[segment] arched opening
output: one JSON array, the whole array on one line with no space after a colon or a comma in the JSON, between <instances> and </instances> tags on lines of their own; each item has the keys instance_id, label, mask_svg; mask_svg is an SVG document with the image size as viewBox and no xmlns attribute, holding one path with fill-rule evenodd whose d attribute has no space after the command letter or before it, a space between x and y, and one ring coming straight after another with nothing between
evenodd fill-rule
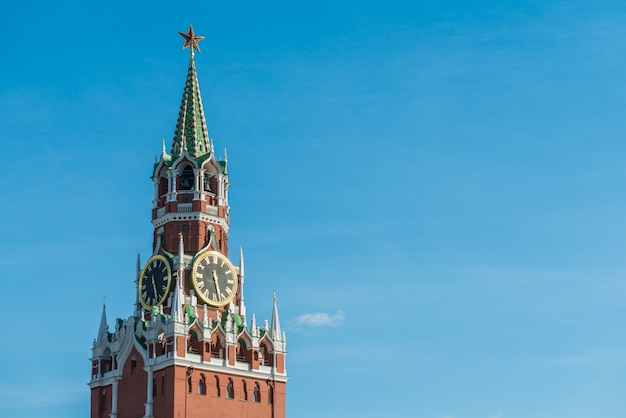
<instances>
[{"instance_id":1,"label":"arched opening","mask_svg":"<svg viewBox=\"0 0 626 418\"><path fill-rule=\"evenodd\" d=\"M246 362L250 362L251 355L246 342L244 338L239 338L236 353L236 357L237 361Z\"/></svg>"},{"instance_id":2,"label":"arched opening","mask_svg":"<svg viewBox=\"0 0 626 418\"><path fill-rule=\"evenodd\" d=\"M102 359L101 357L100 368L101 368L100 372L101 376L111 371L113 366L113 362L110 349L106 348L104 352Z\"/></svg>"},{"instance_id":3,"label":"arched opening","mask_svg":"<svg viewBox=\"0 0 626 418\"><path fill-rule=\"evenodd\" d=\"M271 349L269 345L270 344L265 341L261 343L260 348L261 362L262 360L263 365L268 366L273 366L273 355Z\"/></svg>"},{"instance_id":4,"label":"arched opening","mask_svg":"<svg viewBox=\"0 0 626 418\"><path fill-rule=\"evenodd\" d=\"M198 354L202 351L202 346L198 336L198 331L194 329L192 329L189 333L187 347L187 352L190 353L194 354Z\"/></svg>"},{"instance_id":5,"label":"arched opening","mask_svg":"<svg viewBox=\"0 0 626 418\"><path fill-rule=\"evenodd\" d=\"M167 194L168 190L168 179L163 177L159 177L157 181L158 181L158 195L159 199L163 198L163 196ZM164 202L160 201L160 207Z\"/></svg>"},{"instance_id":6,"label":"arched opening","mask_svg":"<svg viewBox=\"0 0 626 418\"><path fill-rule=\"evenodd\" d=\"M261 401L260 387L258 382L255 382L255 384L253 394L253 401L256 403L260 403Z\"/></svg>"},{"instance_id":7,"label":"arched opening","mask_svg":"<svg viewBox=\"0 0 626 418\"><path fill-rule=\"evenodd\" d=\"M215 375L215 387L216 393L215 391L215 396L220 397L221 395L220 385L219 376Z\"/></svg>"},{"instance_id":8,"label":"arched opening","mask_svg":"<svg viewBox=\"0 0 626 418\"><path fill-rule=\"evenodd\" d=\"M200 378L198 384L198 394L201 395L206 395L206 379L204 374L200 374Z\"/></svg>"},{"instance_id":9,"label":"arched opening","mask_svg":"<svg viewBox=\"0 0 626 418\"><path fill-rule=\"evenodd\" d=\"M243 400L247 401L248 400L247 385L246 380L242 380L242 390Z\"/></svg>"},{"instance_id":10,"label":"arched opening","mask_svg":"<svg viewBox=\"0 0 626 418\"><path fill-rule=\"evenodd\" d=\"M228 380L226 395L226 397L229 399L233 399L234 397L234 388L233 381L230 377Z\"/></svg>"},{"instance_id":11,"label":"arched opening","mask_svg":"<svg viewBox=\"0 0 626 418\"><path fill-rule=\"evenodd\" d=\"M216 334L212 334L211 349L211 357L223 359L224 358L223 354L224 350L220 337Z\"/></svg>"},{"instance_id":12,"label":"arched opening","mask_svg":"<svg viewBox=\"0 0 626 418\"><path fill-rule=\"evenodd\" d=\"M192 190L194 186L194 172L193 168L189 165L186 165L181 174L180 181L180 190Z\"/></svg>"},{"instance_id":13,"label":"arched opening","mask_svg":"<svg viewBox=\"0 0 626 418\"><path fill-rule=\"evenodd\" d=\"M204 175L203 190L206 192L212 192L216 189L214 188L216 187L212 186L212 182L215 182L212 180L212 176L207 170Z\"/></svg>"}]
</instances>

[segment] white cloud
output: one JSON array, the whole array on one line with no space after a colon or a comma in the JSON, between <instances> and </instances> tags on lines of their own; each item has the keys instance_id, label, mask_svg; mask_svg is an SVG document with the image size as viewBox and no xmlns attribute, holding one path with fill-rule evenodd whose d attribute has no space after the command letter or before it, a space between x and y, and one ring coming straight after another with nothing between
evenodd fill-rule
<instances>
[{"instance_id":1,"label":"white cloud","mask_svg":"<svg viewBox=\"0 0 626 418\"><path fill-rule=\"evenodd\" d=\"M295 321L298 326L325 327L331 327L338 326L342 324L345 318L344 312L340 310L333 314L321 312L304 314L297 317Z\"/></svg>"}]
</instances>

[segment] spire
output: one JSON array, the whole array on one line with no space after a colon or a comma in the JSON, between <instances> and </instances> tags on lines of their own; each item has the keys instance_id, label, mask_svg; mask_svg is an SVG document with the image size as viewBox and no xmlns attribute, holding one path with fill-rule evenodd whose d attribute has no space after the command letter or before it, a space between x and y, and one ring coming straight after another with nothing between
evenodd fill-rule
<instances>
[{"instance_id":1,"label":"spire","mask_svg":"<svg viewBox=\"0 0 626 418\"><path fill-rule=\"evenodd\" d=\"M273 307L271 321L271 335L273 340L281 339L281 332L278 313L276 291L274 291L273 300Z\"/></svg>"},{"instance_id":2,"label":"spire","mask_svg":"<svg viewBox=\"0 0 626 418\"><path fill-rule=\"evenodd\" d=\"M104 300L103 299L102 312L101 319L98 333L97 344L99 345L104 337L105 333L108 333L108 327L106 315L106 304Z\"/></svg>"},{"instance_id":3,"label":"spire","mask_svg":"<svg viewBox=\"0 0 626 418\"><path fill-rule=\"evenodd\" d=\"M240 246L239 268L239 275L242 277L244 277L244 259L242 247Z\"/></svg>"},{"instance_id":4,"label":"spire","mask_svg":"<svg viewBox=\"0 0 626 418\"><path fill-rule=\"evenodd\" d=\"M197 43L204 37L196 36L191 25L187 33L178 32L186 39L183 48L190 47L191 51L187 77L180 108L174 136L171 151L173 157L176 158L181 155L184 143L190 156L194 158L198 158L210 151L209 137L200 93L195 64L193 50L199 50Z\"/></svg>"}]
</instances>

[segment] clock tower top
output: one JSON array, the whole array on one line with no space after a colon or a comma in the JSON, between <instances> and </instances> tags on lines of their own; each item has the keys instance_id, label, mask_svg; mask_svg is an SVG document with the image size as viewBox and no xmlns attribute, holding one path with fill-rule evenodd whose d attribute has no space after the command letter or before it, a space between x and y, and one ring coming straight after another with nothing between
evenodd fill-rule
<instances>
[{"instance_id":1,"label":"clock tower top","mask_svg":"<svg viewBox=\"0 0 626 418\"><path fill-rule=\"evenodd\" d=\"M228 199L228 177L226 157L218 160L208 131L200 92L193 50L199 51L198 42L205 38L195 34L191 25L187 33L178 32L185 40L183 48L190 48L189 65L170 153L168 154L164 146L159 160L155 165L153 176L155 194L153 199L154 251L158 251L160 246L166 251L173 252L178 243L177 236L183 234L185 245L185 251L195 253L208 244L211 233L215 236L214 244L224 255L228 255L228 233L230 221Z\"/></svg>"}]
</instances>

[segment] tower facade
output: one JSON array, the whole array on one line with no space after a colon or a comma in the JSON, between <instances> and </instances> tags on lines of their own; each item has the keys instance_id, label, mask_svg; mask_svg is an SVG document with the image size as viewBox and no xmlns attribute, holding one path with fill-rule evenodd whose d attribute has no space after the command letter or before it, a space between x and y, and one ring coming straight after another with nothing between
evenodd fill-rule
<instances>
[{"instance_id":1,"label":"tower facade","mask_svg":"<svg viewBox=\"0 0 626 418\"><path fill-rule=\"evenodd\" d=\"M154 229L152 254L143 266L138 256L136 276L137 291L134 311L128 319L116 319L114 325L109 326L104 305L97 337L93 342L91 362L91 418L122 418L285 417L286 366L286 336L281 330L275 295L270 320L258 325L254 314L247 315L244 294L244 256L240 248L236 265L229 257L228 236L230 222L228 196L228 158L216 159L212 141L209 137L201 99L194 58L201 37L196 35L190 25L189 32L179 34L185 38L184 48L190 47L190 62L174 136L169 154L164 146L152 174L154 189L152 220Z\"/></svg>"}]
</instances>

